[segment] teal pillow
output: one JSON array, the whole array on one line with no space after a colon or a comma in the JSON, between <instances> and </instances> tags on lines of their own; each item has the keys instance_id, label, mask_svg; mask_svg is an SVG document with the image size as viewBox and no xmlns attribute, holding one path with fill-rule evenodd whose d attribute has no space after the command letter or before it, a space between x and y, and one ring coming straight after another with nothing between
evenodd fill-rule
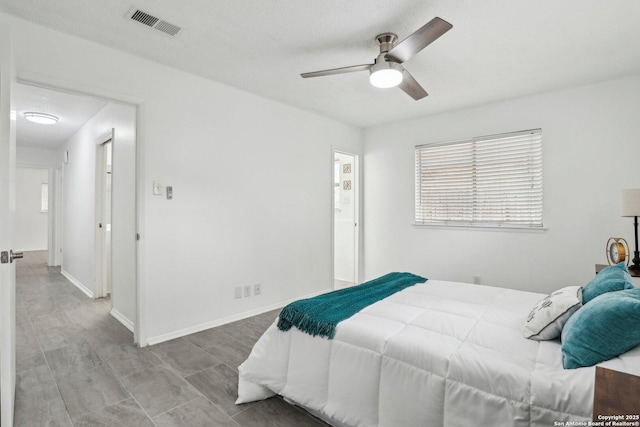
<instances>
[{"instance_id":1,"label":"teal pillow","mask_svg":"<svg viewBox=\"0 0 640 427\"><path fill-rule=\"evenodd\" d=\"M607 267L602 270L583 288L582 301L583 305L600 295L609 292L617 291L625 289L630 289L634 287L631 277L627 268L626 264L623 262L618 264Z\"/></svg>"},{"instance_id":2,"label":"teal pillow","mask_svg":"<svg viewBox=\"0 0 640 427\"><path fill-rule=\"evenodd\" d=\"M626 290L606 293L595 298L572 315L564 326L561 336L562 342L563 365L565 369L571 369L593 365L608 360L625 352L640 344L640 287Z\"/></svg>"}]
</instances>

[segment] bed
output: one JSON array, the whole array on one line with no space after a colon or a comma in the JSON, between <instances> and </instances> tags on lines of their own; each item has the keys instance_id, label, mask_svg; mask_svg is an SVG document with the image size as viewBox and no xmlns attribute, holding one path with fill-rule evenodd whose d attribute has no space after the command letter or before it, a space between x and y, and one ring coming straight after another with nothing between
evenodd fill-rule
<instances>
[{"instance_id":1,"label":"bed","mask_svg":"<svg viewBox=\"0 0 640 427\"><path fill-rule=\"evenodd\" d=\"M280 331L274 323L257 342L248 358L239 368L238 403L260 400L278 394L292 403L299 405L334 426L382 426L386 427L435 426L551 426L560 421L586 422L591 419L594 383L594 367L564 370L562 364L560 340L535 341L523 338L523 324L530 309L545 295L508 289L447 281L430 280L407 288L369 306L338 325L333 339L313 337L294 328L286 332ZM640 346L599 365L640 376Z\"/></svg>"}]
</instances>

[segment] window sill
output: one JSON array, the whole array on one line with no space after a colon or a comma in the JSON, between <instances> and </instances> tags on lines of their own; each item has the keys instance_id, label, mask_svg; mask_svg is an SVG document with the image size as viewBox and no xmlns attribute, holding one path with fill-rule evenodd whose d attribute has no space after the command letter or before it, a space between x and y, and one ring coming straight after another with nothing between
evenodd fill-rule
<instances>
[{"instance_id":1,"label":"window sill","mask_svg":"<svg viewBox=\"0 0 640 427\"><path fill-rule=\"evenodd\" d=\"M467 231L513 232L518 233L543 233L548 229L545 227L534 227L503 226L485 225L466 225L436 224L423 224L415 223L411 225L415 228L436 229Z\"/></svg>"}]
</instances>

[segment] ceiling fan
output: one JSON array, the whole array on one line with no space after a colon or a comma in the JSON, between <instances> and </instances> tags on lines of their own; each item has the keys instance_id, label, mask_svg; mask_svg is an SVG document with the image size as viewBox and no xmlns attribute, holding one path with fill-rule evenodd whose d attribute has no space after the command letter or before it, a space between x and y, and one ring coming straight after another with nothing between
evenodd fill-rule
<instances>
[{"instance_id":1,"label":"ceiling fan","mask_svg":"<svg viewBox=\"0 0 640 427\"><path fill-rule=\"evenodd\" d=\"M385 33L378 35L376 39L380 46L380 52L373 64L365 64L305 73L300 74L303 78L316 77L362 71L370 71L370 82L374 87L387 88L398 86L416 101L429 95L424 89L402 65L404 63L452 28L451 24L437 16L396 45L398 38L394 33Z\"/></svg>"}]
</instances>

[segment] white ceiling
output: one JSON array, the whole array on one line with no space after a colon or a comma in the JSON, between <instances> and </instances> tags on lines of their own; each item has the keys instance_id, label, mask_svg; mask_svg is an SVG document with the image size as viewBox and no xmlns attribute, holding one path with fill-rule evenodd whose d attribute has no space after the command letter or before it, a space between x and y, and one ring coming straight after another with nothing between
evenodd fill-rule
<instances>
[{"instance_id":1,"label":"white ceiling","mask_svg":"<svg viewBox=\"0 0 640 427\"><path fill-rule=\"evenodd\" d=\"M455 0L326 0L322 1L296 0L177 1L173 0L0 0L0 9L31 21L147 58L272 99L361 127L394 121L632 74L640 72L640 1L634 0ZM393 32L403 39L436 15L453 24L453 29L406 63L406 67L431 95L416 102L398 89L377 89L370 86L366 72L302 80L299 73L372 62L378 51L375 35L384 32ZM183 31L173 38L124 18L133 5L181 27Z\"/></svg>"},{"instance_id":2,"label":"white ceiling","mask_svg":"<svg viewBox=\"0 0 640 427\"><path fill-rule=\"evenodd\" d=\"M60 92L22 84L17 84L15 89L14 98L16 109L16 142L18 146L30 147L53 150L57 148L67 140L91 118L106 105L106 101L94 98ZM59 118L58 123L50 125L43 125L30 122L24 118L24 113L30 111L51 114Z\"/></svg>"}]
</instances>

